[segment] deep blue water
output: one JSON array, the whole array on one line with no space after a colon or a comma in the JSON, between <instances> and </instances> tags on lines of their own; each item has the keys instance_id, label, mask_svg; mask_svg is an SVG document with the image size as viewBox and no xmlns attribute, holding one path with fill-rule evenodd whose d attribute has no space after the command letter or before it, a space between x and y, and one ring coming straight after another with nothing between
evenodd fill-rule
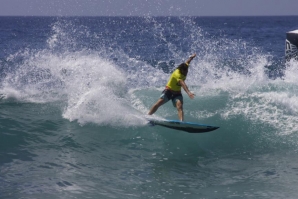
<instances>
[{"instance_id":1,"label":"deep blue water","mask_svg":"<svg viewBox=\"0 0 298 199\"><path fill-rule=\"evenodd\" d=\"M298 165L297 161L298 139L298 61L285 62L285 33L298 28L298 16L286 17L73 17L69 18L45 17L0 17L0 198L177 198L297 198ZM192 134L160 127L148 127L145 116L151 106L158 98L172 70L194 52L198 56L192 61L186 83L197 96L192 100L184 93L185 120L219 126L218 130L203 134ZM177 119L177 113L170 102L159 109L155 115L162 118Z\"/></svg>"}]
</instances>

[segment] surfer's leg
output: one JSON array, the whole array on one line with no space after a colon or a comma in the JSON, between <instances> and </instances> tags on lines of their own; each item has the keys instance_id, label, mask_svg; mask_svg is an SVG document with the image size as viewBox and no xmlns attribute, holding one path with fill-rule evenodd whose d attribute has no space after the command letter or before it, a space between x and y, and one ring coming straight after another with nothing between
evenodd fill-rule
<instances>
[{"instance_id":1,"label":"surfer's leg","mask_svg":"<svg viewBox=\"0 0 298 199\"><path fill-rule=\"evenodd\" d=\"M151 115L155 113L159 107L165 103L165 100L161 98L159 99L158 100L154 105L153 105L148 113L148 115Z\"/></svg>"},{"instance_id":2,"label":"surfer's leg","mask_svg":"<svg viewBox=\"0 0 298 199\"><path fill-rule=\"evenodd\" d=\"M183 107L183 96L180 94L176 95L175 95L172 100L173 106L177 108L179 120L182 121L184 120Z\"/></svg>"},{"instance_id":3,"label":"surfer's leg","mask_svg":"<svg viewBox=\"0 0 298 199\"><path fill-rule=\"evenodd\" d=\"M161 95L157 102L153 105L148 113L148 115L151 115L155 113L160 106L169 101L169 99L168 95L167 90L164 90Z\"/></svg>"},{"instance_id":4,"label":"surfer's leg","mask_svg":"<svg viewBox=\"0 0 298 199\"><path fill-rule=\"evenodd\" d=\"M179 120L182 121L184 120L183 105L183 104L180 100L176 100L176 106L178 113Z\"/></svg>"}]
</instances>

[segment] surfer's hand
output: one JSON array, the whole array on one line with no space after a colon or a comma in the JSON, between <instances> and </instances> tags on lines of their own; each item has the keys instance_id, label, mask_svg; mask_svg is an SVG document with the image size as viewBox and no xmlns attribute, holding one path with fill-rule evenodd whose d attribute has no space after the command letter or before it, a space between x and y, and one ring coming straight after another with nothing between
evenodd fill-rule
<instances>
[{"instance_id":1,"label":"surfer's hand","mask_svg":"<svg viewBox=\"0 0 298 199\"><path fill-rule=\"evenodd\" d=\"M189 58L194 59L192 58L196 57L196 53L194 53L194 54L189 57Z\"/></svg>"},{"instance_id":2,"label":"surfer's hand","mask_svg":"<svg viewBox=\"0 0 298 199\"><path fill-rule=\"evenodd\" d=\"M187 59L186 64L190 64L190 62L194 59L192 58L196 57L196 53L192 54L194 55L189 56L188 61Z\"/></svg>"},{"instance_id":3,"label":"surfer's hand","mask_svg":"<svg viewBox=\"0 0 298 199\"><path fill-rule=\"evenodd\" d=\"M192 99L194 99L195 94L194 94L190 92L189 91L188 96Z\"/></svg>"}]
</instances>

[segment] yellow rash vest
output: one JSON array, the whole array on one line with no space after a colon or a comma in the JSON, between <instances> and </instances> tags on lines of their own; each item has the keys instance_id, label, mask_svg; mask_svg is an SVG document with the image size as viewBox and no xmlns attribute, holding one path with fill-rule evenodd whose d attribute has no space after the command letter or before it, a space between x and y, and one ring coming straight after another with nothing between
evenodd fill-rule
<instances>
[{"instance_id":1,"label":"yellow rash vest","mask_svg":"<svg viewBox=\"0 0 298 199\"><path fill-rule=\"evenodd\" d=\"M171 91L180 92L181 92L181 86L179 82L181 80L183 80L183 82L186 78L186 76L182 74L181 73L179 69L176 69L172 74L170 77L166 86L166 89L170 89Z\"/></svg>"}]
</instances>

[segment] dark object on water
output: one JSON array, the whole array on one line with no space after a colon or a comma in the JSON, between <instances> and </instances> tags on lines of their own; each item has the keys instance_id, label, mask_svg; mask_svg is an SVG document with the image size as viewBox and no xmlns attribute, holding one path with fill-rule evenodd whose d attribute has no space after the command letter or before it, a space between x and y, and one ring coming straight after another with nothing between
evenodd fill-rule
<instances>
[{"instance_id":1,"label":"dark object on water","mask_svg":"<svg viewBox=\"0 0 298 199\"><path fill-rule=\"evenodd\" d=\"M285 53L285 55L286 61L290 61L292 59L298 60L298 30L294 30L294 31L287 32L286 35Z\"/></svg>"}]
</instances>

